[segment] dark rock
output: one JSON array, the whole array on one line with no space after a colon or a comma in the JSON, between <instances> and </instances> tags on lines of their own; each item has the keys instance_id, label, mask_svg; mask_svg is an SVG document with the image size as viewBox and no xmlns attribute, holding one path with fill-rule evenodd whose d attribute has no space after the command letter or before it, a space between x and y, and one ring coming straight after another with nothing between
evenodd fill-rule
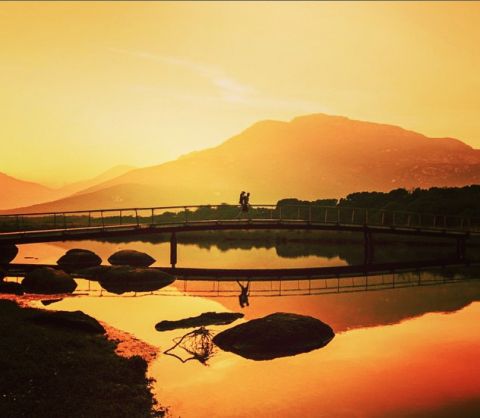
<instances>
[{"instance_id":1,"label":"dark rock","mask_svg":"<svg viewBox=\"0 0 480 418\"><path fill-rule=\"evenodd\" d=\"M147 267L154 263L156 260L149 255L145 253L133 250L122 250L115 253L108 258L108 261L113 265L126 265L138 267Z\"/></svg>"},{"instance_id":2,"label":"dark rock","mask_svg":"<svg viewBox=\"0 0 480 418\"><path fill-rule=\"evenodd\" d=\"M106 273L108 271L113 268L110 266L99 265L99 266L90 267L82 269L76 270L76 273L83 278L85 278L91 280L100 280Z\"/></svg>"},{"instance_id":3,"label":"dark rock","mask_svg":"<svg viewBox=\"0 0 480 418\"><path fill-rule=\"evenodd\" d=\"M47 306L52 304L63 300L63 298L57 298L55 299L47 299L41 300L41 303L45 306Z\"/></svg>"},{"instance_id":4,"label":"dark rock","mask_svg":"<svg viewBox=\"0 0 480 418\"><path fill-rule=\"evenodd\" d=\"M315 318L289 313L275 313L262 318L255 319L228 329L220 333L213 338L214 343L225 351L230 351L248 359L259 360L267 360L279 357L290 356L310 351L325 346L335 335L331 327Z\"/></svg>"},{"instance_id":5,"label":"dark rock","mask_svg":"<svg viewBox=\"0 0 480 418\"><path fill-rule=\"evenodd\" d=\"M5 277L7 273L6 270L1 267L0 268L0 281L2 281Z\"/></svg>"},{"instance_id":6,"label":"dark rock","mask_svg":"<svg viewBox=\"0 0 480 418\"><path fill-rule=\"evenodd\" d=\"M245 315L241 313L236 313L224 312L220 313L212 312L207 312L195 317L191 317L175 321L171 321L165 320L157 323L155 327L157 331L166 331L181 328L188 328L213 325L222 325L229 324Z\"/></svg>"},{"instance_id":7,"label":"dark rock","mask_svg":"<svg viewBox=\"0 0 480 418\"><path fill-rule=\"evenodd\" d=\"M149 268L140 268L125 266L114 266L107 270L99 280L101 286L106 290L113 293L120 294L131 291L138 292L153 291L164 287L174 282L175 278L170 275L155 269Z\"/></svg>"},{"instance_id":8,"label":"dark rock","mask_svg":"<svg viewBox=\"0 0 480 418\"><path fill-rule=\"evenodd\" d=\"M69 312L63 311L58 311L52 312L44 311L33 317L32 320L40 324L58 326L93 334L104 334L106 329L95 319L80 311Z\"/></svg>"},{"instance_id":9,"label":"dark rock","mask_svg":"<svg viewBox=\"0 0 480 418\"><path fill-rule=\"evenodd\" d=\"M0 264L7 264L11 262L16 256L18 253L18 249L15 245L11 244L13 245L0 245Z\"/></svg>"},{"instance_id":10,"label":"dark rock","mask_svg":"<svg viewBox=\"0 0 480 418\"><path fill-rule=\"evenodd\" d=\"M83 249L71 249L66 252L57 262L57 264L68 271L90 267L99 266L101 263L101 258L93 252L89 250Z\"/></svg>"},{"instance_id":11,"label":"dark rock","mask_svg":"<svg viewBox=\"0 0 480 418\"><path fill-rule=\"evenodd\" d=\"M23 286L21 284L14 282L8 282L0 281L0 293L22 295L24 294Z\"/></svg>"},{"instance_id":12,"label":"dark rock","mask_svg":"<svg viewBox=\"0 0 480 418\"><path fill-rule=\"evenodd\" d=\"M56 270L49 267L40 267L27 273L22 282L25 291L29 293L51 294L54 293L70 293L74 291L77 286L76 282L72 279L70 275L61 270Z\"/></svg>"}]
</instances>

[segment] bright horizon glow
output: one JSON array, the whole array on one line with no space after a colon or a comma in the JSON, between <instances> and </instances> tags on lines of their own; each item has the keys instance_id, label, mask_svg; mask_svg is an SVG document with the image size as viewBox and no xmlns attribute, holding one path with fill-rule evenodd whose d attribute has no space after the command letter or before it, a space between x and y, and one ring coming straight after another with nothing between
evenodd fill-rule
<instances>
[{"instance_id":1,"label":"bright horizon glow","mask_svg":"<svg viewBox=\"0 0 480 418\"><path fill-rule=\"evenodd\" d=\"M396 3L185 3L117 2L93 3L61 2L21 3L0 3L0 103L2 111L0 130L1 145L0 171L19 178L55 185L91 177L118 164L145 166L159 164L195 150L215 146L261 119L288 120L298 115L321 112L369 121L394 124L434 137L454 137L480 149L480 127L477 122L480 105L480 53L480 2Z\"/></svg>"}]
</instances>

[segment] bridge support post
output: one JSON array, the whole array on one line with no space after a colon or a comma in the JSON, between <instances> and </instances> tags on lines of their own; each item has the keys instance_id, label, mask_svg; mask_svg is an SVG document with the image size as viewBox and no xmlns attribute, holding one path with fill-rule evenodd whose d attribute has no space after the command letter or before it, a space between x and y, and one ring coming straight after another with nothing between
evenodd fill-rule
<instances>
[{"instance_id":1,"label":"bridge support post","mask_svg":"<svg viewBox=\"0 0 480 418\"><path fill-rule=\"evenodd\" d=\"M170 240L170 263L172 268L174 269L177 263L177 239L176 234L174 231L171 235Z\"/></svg>"},{"instance_id":2,"label":"bridge support post","mask_svg":"<svg viewBox=\"0 0 480 418\"><path fill-rule=\"evenodd\" d=\"M370 264L373 262L374 254L374 245L372 236L372 232L367 228L369 227L365 227L364 230L364 264Z\"/></svg>"},{"instance_id":3,"label":"bridge support post","mask_svg":"<svg viewBox=\"0 0 480 418\"><path fill-rule=\"evenodd\" d=\"M465 260L466 258L466 236L460 236L462 237L457 237L456 242L456 251L457 259L460 260Z\"/></svg>"}]
</instances>

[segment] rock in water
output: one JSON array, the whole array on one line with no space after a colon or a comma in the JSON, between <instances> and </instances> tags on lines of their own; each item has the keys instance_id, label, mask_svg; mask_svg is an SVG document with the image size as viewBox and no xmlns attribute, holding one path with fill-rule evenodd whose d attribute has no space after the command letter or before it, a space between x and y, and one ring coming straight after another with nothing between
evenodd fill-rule
<instances>
[{"instance_id":1,"label":"rock in water","mask_svg":"<svg viewBox=\"0 0 480 418\"><path fill-rule=\"evenodd\" d=\"M165 320L157 323L155 327L157 331L166 331L181 328L188 328L213 325L224 325L229 324L245 315L241 313L223 312L219 313L213 312L207 312L195 317L191 317L175 321L171 321Z\"/></svg>"},{"instance_id":2,"label":"rock in water","mask_svg":"<svg viewBox=\"0 0 480 418\"><path fill-rule=\"evenodd\" d=\"M95 280L97 281L101 279L112 267L112 266L103 265L99 265L99 266L90 267L76 270L76 273L82 277L82 278L86 278L90 280Z\"/></svg>"},{"instance_id":3,"label":"rock in water","mask_svg":"<svg viewBox=\"0 0 480 418\"><path fill-rule=\"evenodd\" d=\"M18 253L18 249L15 245L11 244L13 245L0 245L0 264L7 264L11 262L16 256Z\"/></svg>"},{"instance_id":4,"label":"rock in water","mask_svg":"<svg viewBox=\"0 0 480 418\"><path fill-rule=\"evenodd\" d=\"M214 343L223 350L232 352L246 358L256 360L269 360L279 357L290 356L310 351L325 346L335 335L331 327L317 319L312 317L288 313L275 313L262 318L255 319L228 329L220 333L213 338Z\"/></svg>"},{"instance_id":5,"label":"rock in water","mask_svg":"<svg viewBox=\"0 0 480 418\"><path fill-rule=\"evenodd\" d=\"M101 258L93 252L89 250L83 249L71 249L66 252L57 262L58 265L65 269L70 271L72 270L98 266L101 264Z\"/></svg>"},{"instance_id":6,"label":"rock in water","mask_svg":"<svg viewBox=\"0 0 480 418\"><path fill-rule=\"evenodd\" d=\"M106 329L95 319L80 311L69 312L65 311L60 311L50 312L46 311L40 313L32 318L32 320L38 323L49 325L58 326L74 330L79 330L87 333L96 334L104 334Z\"/></svg>"},{"instance_id":7,"label":"rock in water","mask_svg":"<svg viewBox=\"0 0 480 418\"><path fill-rule=\"evenodd\" d=\"M147 267L154 263L156 260L149 255L145 253L134 250L122 250L115 253L108 258L108 261L113 265L126 265L138 267Z\"/></svg>"},{"instance_id":8,"label":"rock in water","mask_svg":"<svg viewBox=\"0 0 480 418\"><path fill-rule=\"evenodd\" d=\"M174 282L176 280L173 276L152 268L139 268L127 266L114 266L105 271L105 272L99 280L101 286L106 290L113 293L120 294L131 291L138 292L154 291L164 287Z\"/></svg>"},{"instance_id":9,"label":"rock in water","mask_svg":"<svg viewBox=\"0 0 480 418\"><path fill-rule=\"evenodd\" d=\"M76 283L70 275L61 270L56 270L49 267L40 267L26 274L22 282L22 285L26 292L31 293L47 294L64 293L72 293L78 285Z\"/></svg>"}]
</instances>

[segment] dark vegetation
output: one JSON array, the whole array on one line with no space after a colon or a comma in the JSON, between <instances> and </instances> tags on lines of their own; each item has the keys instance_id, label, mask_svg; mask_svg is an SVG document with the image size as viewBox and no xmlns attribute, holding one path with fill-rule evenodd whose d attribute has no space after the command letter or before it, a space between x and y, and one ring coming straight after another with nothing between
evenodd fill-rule
<instances>
[{"instance_id":1,"label":"dark vegetation","mask_svg":"<svg viewBox=\"0 0 480 418\"><path fill-rule=\"evenodd\" d=\"M391 210L409 211L421 213L431 213L441 215L447 215L476 218L478 221L480 217L480 185L470 185L472 186L443 188L435 187L427 189L418 189L409 190L401 189L396 189L389 192L361 192L349 194L346 198L340 200L338 205L345 207L358 207Z\"/></svg>"},{"instance_id":2,"label":"dark vegetation","mask_svg":"<svg viewBox=\"0 0 480 418\"><path fill-rule=\"evenodd\" d=\"M39 323L38 319L40 311L28 308L24 310L11 301L0 300L0 336L0 367L2 375L0 382L0 416L5 417L93 418L98 417L123 417L134 418L158 416L153 410L155 403L149 388L149 381L146 377L147 363L139 357L125 358L117 356L114 351L116 345L100 334L85 332L80 329L58 325L63 320L58 318L56 324Z\"/></svg>"}]
</instances>

